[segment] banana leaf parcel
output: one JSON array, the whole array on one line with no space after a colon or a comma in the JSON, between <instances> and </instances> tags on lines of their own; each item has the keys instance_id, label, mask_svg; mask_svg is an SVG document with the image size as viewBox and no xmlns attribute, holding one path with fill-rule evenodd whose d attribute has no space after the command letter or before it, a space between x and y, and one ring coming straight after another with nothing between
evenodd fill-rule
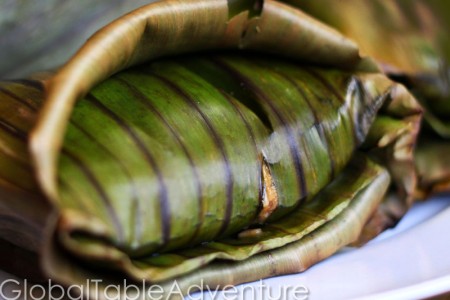
<instances>
[{"instance_id":1,"label":"banana leaf parcel","mask_svg":"<svg viewBox=\"0 0 450 300\"><path fill-rule=\"evenodd\" d=\"M85 284L90 279L101 279L100 290L110 284L122 284L124 280L169 286L175 279L184 294L200 283L215 288L304 270L349 244L361 244L397 222L412 204L417 186L414 152L423 110L405 87L388 79L370 58L360 56L358 46L336 31L293 7L275 1L171 0L145 6L117 20L95 34L68 63L55 72L38 74L28 79L3 81L0 85L0 233L11 254L30 262L26 267L10 266L11 271L26 277L37 267L36 280L51 279L66 286ZM102 299L102 295L86 289L85 296Z\"/></svg>"}]
</instances>

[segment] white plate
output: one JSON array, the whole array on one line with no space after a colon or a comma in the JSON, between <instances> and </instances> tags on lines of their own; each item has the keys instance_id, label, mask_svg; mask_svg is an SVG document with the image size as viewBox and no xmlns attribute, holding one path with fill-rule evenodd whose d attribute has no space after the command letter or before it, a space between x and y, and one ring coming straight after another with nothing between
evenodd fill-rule
<instances>
[{"instance_id":1,"label":"white plate","mask_svg":"<svg viewBox=\"0 0 450 300\"><path fill-rule=\"evenodd\" d=\"M450 195L436 197L426 202L416 204L395 228L385 232L363 247L358 249L345 249L303 273L277 277L238 286L225 292L209 292L199 293L186 297L186 299L242 299L244 295L246 299L284 299L288 300L307 299L317 300L324 299L415 299L429 297L450 291ZM0 283L12 276L0 271Z\"/></svg>"}]
</instances>

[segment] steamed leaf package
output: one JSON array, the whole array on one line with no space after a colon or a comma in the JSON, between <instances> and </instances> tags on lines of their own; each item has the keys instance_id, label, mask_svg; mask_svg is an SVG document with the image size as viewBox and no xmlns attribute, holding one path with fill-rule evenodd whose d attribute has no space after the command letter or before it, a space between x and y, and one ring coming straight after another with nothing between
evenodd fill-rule
<instances>
[{"instance_id":1,"label":"steamed leaf package","mask_svg":"<svg viewBox=\"0 0 450 300\"><path fill-rule=\"evenodd\" d=\"M295 8L275 1L169 0L145 6L117 20L94 35L67 64L55 73L38 74L33 79L4 81L0 85L0 199L2 240L23 250L14 253L24 256L34 252L46 278L50 278L65 285L84 284L88 278L102 278L104 285L122 283L124 278L137 282L168 285L175 279L184 292L201 281L206 285L220 287L303 270L351 243L362 243L398 221L412 204L417 182L413 152L420 125L422 109L405 87L388 79L370 58L360 57L356 44Z\"/></svg>"}]
</instances>

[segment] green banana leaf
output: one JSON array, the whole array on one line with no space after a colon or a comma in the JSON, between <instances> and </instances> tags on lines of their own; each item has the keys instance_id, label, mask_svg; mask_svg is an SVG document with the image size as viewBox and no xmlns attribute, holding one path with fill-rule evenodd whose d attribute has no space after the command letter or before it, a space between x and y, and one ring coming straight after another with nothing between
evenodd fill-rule
<instances>
[{"instance_id":1,"label":"green banana leaf","mask_svg":"<svg viewBox=\"0 0 450 300\"><path fill-rule=\"evenodd\" d=\"M32 80L3 81L0 85L0 188L6 192L0 199L2 238L27 251L37 253L45 275L66 285L81 284L90 278L105 278L104 284L131 280L167 284L176 279L185 291L201 280L212 286L222 286L303 270L352 242L362 242L397 221L411 205L416 184L413 150L420 123L422 110L405 88L394 83L378 72L369 59L359 58L356 45L297 10L274 1L265 1L263 7L254 7L252 2L202 1L167 1L142 8L120 19L98 33L60 71ZM215 48L239 50L172 57L145 63L158 57ZM280 24L281 30L273 30L270 24ZM300 32L303 38L286 39ZM377 227L366 224L377 219ZM270 53L263 55L241 49Z\"/></svg>"},{"instance_id":2,"label":"green banana leaf","mask_svg":"<svg viewBox=\"0 0 450 300\"><path fill-rule=\"evenodd\" d=\"M200 268L202 274L212 268L211 285L221 276L214 260L245 260L252 256L296 242L302 245L308 241L308 234L331 233L326 228L333 228L332 240L342 234L341 243L322 248L328 255L357 238L362 227L380 203L390 182L387 168L393 168L387 159L385 168L358 154L353 157L354 149L344 150L355 137L355 131L372 123L374 107L387 98L383 92L392 88L391 83L380 75L364 74L357 79L346 72L320 70L279 60L241 56L192 57L152 63L120 73L98 86L75 107L68 129L59 166L61 198L58 203L59 212L52 242L65 248L65 264L61 263L54 249L45 250L43 263L51 277L68 285L83 282L88 278L97 278L93 270L69 257L76 256L90 264L94 263L104 268L121 270L134 280L145 278L150 282L160 282L186 273L186 287L201 275L189 273ZM236 155L253 154L253 163L245 168L255 183L236 189L254 194L245 202L235 196L232 203L235 210L230 217L230 226L237 226L222 238L216 235L221 223L206 219L206 213L213 214L215 205L227 203L223 173L212 185L213 174L207 173L201 184L212 190L213 196L204 195L202 200L209 206L203 215L187 211L189 206L198 210L198 196L194 192L189 198L191 187L183 188L179 181L195 181L195 177L187 173L193 167L179 155L174 159L173 151L182 151L181 140L201 155L195 166L217 162L217 155L206 158L205 153L213 154L219 147L200 151L195 136L200 130L194 127L199 120L188 105L182 105L175 95L167 97L168 87L153 74L164 74L174 82L182 71L186 74L184 81L190 84L180 91L184 93L215 91L216 95L197 96L195 101L208 103L200 109L211 121L217 113L223 121L228 114L227 129L240 123L240 135L224 138L224 149L239 151ZM255 105L245 106L246 99L257 101L263 95L273 93L277 88L276 79L293 80L284 82L278 100L290 95L285 114L299 115L297 132L304 132L298 140L303 142L304 168L307 190L311 196L304 196L302 204L294 203L287 212L280 211L278 219L260 226L263 233L248 236L236 233L249 226L258 224L257 214L260 206L261 159L251 150L263 149L277 187L280 208L288 207L285 194L298 192L295 185L285 185L283 179L289 182L289 170L296 179L295 168L278 170L265 143L272 142L278 147L286 145L286 141L272 140L273 135L260 120L267 117L274 128L284 129L269 111L263 109L263 115L257 115ZM174 230L159 256L150 246L161 242L162 228L153 224L142 224L141 240L136 239L136 214L136 205L134 189L138 180L151 192L157 179L136 151L141 149L135 140L127 144L132 132L140 133L140 139L151 139L152 144L145 149L158 154L158 146L172 147L172 151L161 151L158 162L164 165L165 172L173 165L175 178L166 175L184 197L169 198L173 207L170 226L179 230L186 244L182 245ZM24 152L20 160L8 156L3 160L17 164L11 169L20 170L20 162L29 162L26 152L26 135L32 127L42 99L37 82L8 82L2 84L3 100L12 111L23 111L23 117L9 114L7 109L2 110L3 135L13 140L7 144L17 153ZM369 153L377 145L387 149L403 134L414 140L417 129L397 130L418 123L405 119L404 108L396 109L395 100L383 109L386 113L375 120L362 151ZM223 65L216 62L237 66L264 77L248 78L248 85L259 86L258 95L242 87L237 73L222 74L223 89L205 80L209 78L218 79L210 72L223 72ZM38 194L31 172L20 174L5 172L8 181L27 193ZM141 198L140 214L159 212L159 198ZM39 251L39 247L49 247L39 234L22 238L30 251ZM320 111L320 107L305 108L305 102L328 98L338 107ZM329 79L342 85L334 90L342 93L339 97L350 102L341 102L327 90L316 88L325 82L331 84ZM16 221L10 229L13 235L28 220L18 207L14 215ZM196 233L195 222L184 218L194 219L199 216L207 223L203 232ZM341 223L341 219L359 223L348 227L340 225L342 233L329 223ZM318 259L305 254L302 270ZM319 118L323 136L321 140L314 117ZM251 279L250 274L238 272L235 278ZM190 81L202 79L202 84L192 89ZM239 160L232 168L241 167L242 161L229 155L229 161ZM329 148L321 151L316 144L321 145L327 139ZM370 99L375 102L364 107L356 105ZM174 139L170 128L176 128L180 139ZM209 133L202 136L202 146L208 146L207 139ZM330 128L328 123L335 123L340 120L339 128ZM413 187L398 183L410 194ZM352 125L348 123L350 115L359 121ZM403 180L414 174L412 170L399 178ZM298 90L299 85L309 95L305 98ZM292 158L286 155L283 160L292 166ZM40 217L52 220L51 211ZM254 140L241 132L254 133ZM111 195L104 199L100 190ZM307 113L311 123L305 127ZM22 184L27 176L31 184ZM44 220L39 218L42 233ZM358 116L360 108L367 114ZM334 156L343 156L348 150L347 159ZM297 112L289 103L297 104ZM226 210L215 209L220 215ZM341 172L349 160L353 161ZM127 106L120 105L126 98ZM334 146L341 151L333 153ZM246 224L241 219L247 215ZM326 185L318 195L314 195Z\"/></svg>"}]
</instances>

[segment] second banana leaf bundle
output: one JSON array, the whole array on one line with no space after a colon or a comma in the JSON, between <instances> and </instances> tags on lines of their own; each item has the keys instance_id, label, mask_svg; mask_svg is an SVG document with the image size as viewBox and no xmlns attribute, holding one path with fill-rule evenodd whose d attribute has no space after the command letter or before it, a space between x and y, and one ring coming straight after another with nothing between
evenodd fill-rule
<instances>
[{"instance_id":1,"label":"second banana leaf bundle","mask_svg":"<svg viewBox=\"0 0 450 300\"><path fill-rule=\"evenodd\" d=\"M351 243L361 244L397 222L413 202L417 184L414 150L423 110L405 87L389 80L371 59L360 57L357 45L340 34L293 7L275 1L171 0L145 6L117 20L97 33L68 63L55 73L40 74L28 79L0 82L0 235L15 256L34 257L42 270L37 280L49 278L67 286L84 284L87 279L103 279L100 287L129 281L167 285L176 280L184 292L199 282L215 288L303 270Z\"/></svg>"},{"instance_id":2,"label":"second banana leaf bundle","mask_svg":"<svg viewBox=\"0 0 450 300\"><path fill-rule=\"evenodd\" d=\"M446 154L450 149L450 125L449 121L450 113L450 40L448 34L450 27L450 7L448 2L439 0L422 1L424 0L390 1L376 0L367 2L355 0L336 1L324 0L307 1L291 0L284 1L301 9L321 21L337 29L346 36L357 42L363 52L376 59L385 74L406 86L414 95L424 110L424 121L415 157L419 180L416 194L417 198L424 198L431 193L443 191L448 191L450 183L450 162Z\"/></svg>"}]
</instances>

